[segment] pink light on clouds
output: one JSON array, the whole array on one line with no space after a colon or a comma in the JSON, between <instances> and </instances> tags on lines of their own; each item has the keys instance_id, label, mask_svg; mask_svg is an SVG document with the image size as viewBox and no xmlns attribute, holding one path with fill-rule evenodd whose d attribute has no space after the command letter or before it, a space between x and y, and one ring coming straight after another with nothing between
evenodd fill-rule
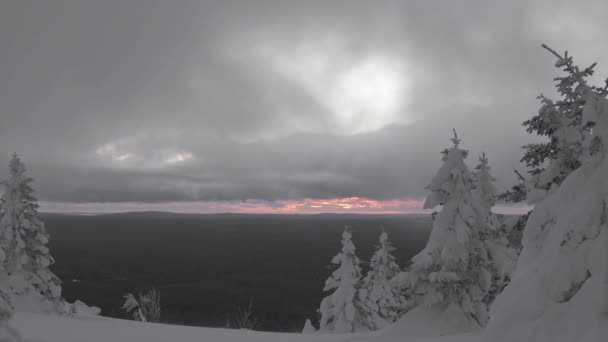
<instances>
[{"instance_id":1,"label":"pink light on clouds","mask_svg":"<svg viewBox=\"0 0 608 342\"><path fill-rule=\"evenodd\" d=\"M222 213L226 212L260 214L268 213L273 214L302 214L335 213L386 214L428 213L428 210L422 210L422 199L403 199L377 200L359 197L349 197L346 198L286 200L269 201L259 200L235 201L168 202L153 203L133 202L105 203L77 203L55 202L40 202L40 211L45 212L70 213L106 213L148 211L166 211L178 213Z\"/></svg>"},{"instance_id":2,"label":"pink light on clouds","mask_svg":"<svg viewBox=\"0 0 608 342\"><path fill-rule=\"evenodd\" d=\"M94 214L125 212L158 211L164 211L178 213L224 213L228 212L235 213L258 214L307 214L330 213L377 214L430 214L432 210L422 210L423 200L411 198L383 200L378 200L361 197L348 197L346 198L287 200L268 201L260 200L230 201L167 202L149 203L138 202L92 203L40 202L40 211L44 212ZM532 208L528 206L497 205L492 211L503 214L523 214Z\"/></svg>"}]
</instances>

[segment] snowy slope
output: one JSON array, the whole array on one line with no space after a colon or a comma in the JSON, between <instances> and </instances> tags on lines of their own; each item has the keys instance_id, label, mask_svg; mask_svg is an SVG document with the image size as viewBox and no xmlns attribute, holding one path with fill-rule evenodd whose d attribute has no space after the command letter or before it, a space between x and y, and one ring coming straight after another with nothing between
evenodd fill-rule
<instances>
[{"instance_id":1,"label":"snowy slope","mask_svg":"<svg viewBox=\"0 0 608 342\"><path fill-rule=\"evenodd\" d=\"M258 342L361 342L373 341L394 342L400 341L425 342L476 342L476 336L466 335L438 337L430 337L417 339L407 338L407 332L398 333L394 331L379 332L372 334L312 334L304 335L300 334L255 332L247 330L237 330L193 327L146 323L100 317L90 317L68 318L28 313L18 313L10 323L20 331L26 342L169 342L199 342L203 341Z\"/></svg>"}]
</instances>

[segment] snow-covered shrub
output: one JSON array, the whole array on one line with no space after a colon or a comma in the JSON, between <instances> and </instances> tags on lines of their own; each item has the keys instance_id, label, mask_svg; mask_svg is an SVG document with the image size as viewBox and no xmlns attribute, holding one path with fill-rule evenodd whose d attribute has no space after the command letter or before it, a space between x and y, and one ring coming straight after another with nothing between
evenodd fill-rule
<instances>
[{"instance_id":1,"label":"snow-covered shrub","mask_svg":"<svg viewBox=\"0 0 608 342\"><path fill-rule=\"evenodd\" d=\"M360 296L369 310L382 319L374 321L374 326L381 328L389 324L397 320L405 307L406 301L403 294L393 280L401 271L394 258L390 253L395 250L388 238L388 234L383 231L380 236L376 251L372 257L369 269L363 281Z\"/></svg>"},{"instance_id":2,"label":"snow-covered shrub","mask_svg":"<svg viewBox=\"0 0 608 342\"><path fill-rule=\"evenodd\" d=\"M317 331L310 320L311 319L307 319L305 322L305 324L303 330L302 329L302 334L311 334Z\"/></svg>"},{"instance_id":3,"label":"snow-covered shrub","mask_svg":"<svg viewBox=\"0 0 608 342\"><path fill-rule=\"evenodd\" d=\"M230 328L239 329L257 330L261 328L261 323L255 313L253 301L252 297L246 307L238 307L236 311L232 314L227 323Z\"/></svg>"},{"instance_id":4,"label":"snow-covered shrub","mask_svg":"<svg viewBox=\"0 0 608 342\"><path fill-rule=\"evenodd\" d=\"M134 320L145 322L159 322L161 313L160 300L160 295L159 291L155 289L152 289L147 292L140 291L137 297L130 293L124 295L125 301L122 307L127 313L131 313Z\"/></svg>"},{"instance_id":5,"label":"snow-covered shrub","mask_svg":"<svg viewBox=\"0 0 608 342\"><path fill-rule=\"evenodd\" d=\"M336 268L327 280L325 284L324 291L334 291L322 300L319 310L321 314L320 325L319 331L326 332L336 332L341 333L370 330L374 329L370 311L366 308L358 293L361 286L361 274L360 261L355 252L355 247L351 239L352 235L350 227L346 227L342 235L342 251L334 257L331 262Z\"/></svg>"},{"instance_id":6,"label":"snow-covered shrub","mask_svg":"<svg viewBox=\"0 0 608 342\"><path fill-rule=\"evenodd\" d=\"M13 303L19 310L49 312L65 314L62 310L64 303L61 297L61 290L60 281L48 268L54 261L47 246L49 237L37 211L38 206L31 187L32 178L25 176L25 166L15 153L10 160L9 169L9 179L4 182L4 192L0 200L1 209L0 226L0 246L4 253L0 257L8 276L6 286L8 294L12 297Z\"/></svg>"},{"instance_id":7,"label":"snow-covered shrub","mask_svg":"<svg viewBox=\"0 0 608 342\"><path fill-rule=\"evenodd\" d=\"M77 300L73 303L66 303L66 307L64 311L68 313L69 316L74 316L78 317L87 316L98 316L101 312L100 308L94 306L90 306L79 300Z\"/></svg>"}]
</instances>

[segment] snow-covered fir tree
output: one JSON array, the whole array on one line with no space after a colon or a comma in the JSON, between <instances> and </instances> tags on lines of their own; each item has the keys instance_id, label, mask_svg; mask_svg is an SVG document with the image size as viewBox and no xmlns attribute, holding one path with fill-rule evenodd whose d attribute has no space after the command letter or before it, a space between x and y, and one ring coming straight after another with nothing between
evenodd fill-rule
<instances>
[{"instance_id":1,"label":"snow-covered fir tree","mask_svg":"<svg viewBox=\"0 0 608 342\"><path fill-rule=\"evenodd\" d=\"M350 227L347 226L342 234L342 248L340 253L333 257L331 264L337 267L326 281L324 291L334 291L322 300L319 310L321 314L320 325L319 331L343 333L350 332L371 330L374 329L372 322L370 313L366 308L358 294L361 284L361 274L360 261L355 253L356 249L352 241L352 233Z\"/></svg>"},{"instance_id":2,"label":"snow-covered fir tree","mask_svg":"<svg viewBox=\"0 0 608 342\"><path fill-rule=\"evenodd\" d=\"M54 261L47 246L49 236L45 229L44 224L40 219L37 210L38 206L31 187L33 179L25 175L26 170L23 163L15 153L10 160L9 169L9 179L4 182L4 192L1 198L0 237L0 244L5 253L3 264L8 275L9 293L17 303L25 302L29 303L36 302L39 310L50 312L62 312L66 307L61 299L61 292L60 281L48 268ZM37 310L31 307L27 310Z\"/></svg>"},{"instance_id":3,"label":"snow-covered fir tree","mask_svg":"<svg viewBox=\"0 0 608 342\"><path fill-rule=\"evenodd\" d=\"M541 106L536 115L523 123L528 133L548 138L546 142L524 145L524 155L521 160L528 167L529 179L517 173L521 182L508 191L499 195L499 198L511 202L520 202L525 200L530 205L536 204L549 195L556 192L565 178L582 164L585 152L590 149L587 145L592 143L589 135L592 129L593 123L585 122L582 118L583 109L585 105L587 97L583 95L583 89L604 98L608 93L608 81L604 87L587 86L587 79L594 74L595 62L586 68L580 68L574 64L573 57L569 55L567 51L561 54L543 44L543 48L548 51L556 58L555 67L561 70L566 74L554 79L559 99L555 101L543 95L538 96L541 102ZM528 231L528 236L541 244L547 234L551 231L555 221L551 217L546 217L539 230L533 233ZM523 230L527 223L530 213L520 218L516 226Z\"/></svg>"},{"instance_id":4,"label":"snow-covered fir tree","mask_svg":"<svg viewBox=\"0 0 608 342\"><path fill-rule=\"evenodd\" d=\"M582 120L582 113L585 101L582 90L588 78L594 74L595 63L583 69L574 64L573 57L569 56L567 51L561 55L543 43L543 47L557 58L555 66L565 72L564 76L555 78L555 87L559 96L559 100L553 100L542 94L538 96L541 104L537 114L523 123L528 133L548 138L545 142L523 145L524 154L521 160L529 169L530 178L526 179L518 173L521 182L505 193L501 194L501 198L511 202L518 202L527 200L531 205L541 200L549 193L555 191L567 176L581 165L584 151L585 137L592 126ZM603 87L587 87L590 91L605 97L608 93L608 83Z\"/></svg>"},{"instance_id":5,"label":"snow-covered fir tree","mask_svg":"<svg viewBox=\"0 0 608 342\"><path fill-rule=\"evenodd\" d=\"M489 257L488 270L492 271L492 284L486 296L486 301L489 305L498 293L504 288L510 279L510 275L514 268L517 257L517 253L515 249L510 247L507 237L507 231L503 230L505 226L491 210L494 206L496 202L497 189L494 184L496 180L492 175L488 160L484 152L480 157L474 173L474 188L472 192L473 205L477 212L480 224L479 230L480 236L484 243Z\"/></svg>"},{"instance_id":6,"label":"snow-covered fir tree","mask_svg":"<svg viewBox=\"0 0 608 342\"><path fill-rule=\"evenodd\" d=\"M428 186L430 193L424 204L424 208L431 209L438 206L443 206L435 218L429 240L425 248L412 259L409 276L418 306L435 308L444 317L449 316L448 320L461 328L484 326L487 321L487 307L483 300L491 284L491 274L488 270L488 256L484 242L479 234L482 220L478 215L472 199L473 178L464 161L469 151L458 148L460 142L454 130L453 146L443 152L443 164Z\"/></svg>"},{"instance_id":7,"label":"snow-covered fir tree","mask_svg":"<svg viewBox=\"0 0 608 342\"><path fill-rule=\"evenodd\" d=\"M406 300L401 291L396 285L394 279L396 275L400 273L400 268L397 264L394 256L390 253L395 250L389 240L387 232L383 231L380 235L376 251L372 257L370 263L370 267L363 281L363 285L360 292L366 306L373 313L380 317L375 317L374 326L381 328L397 320L406 304Z\"/></svg>"},{"instance_id":8,"label":"snow-covered fir tree","mask_svg":"<svg viewBox=\"0 0 608 342\"><path fill-rule=\"evenodd\" d=\"M548 341L555 342L578 341L598 341L597 337L606 335L605 304L608 288L605 277L608 270L608 236L608 177L608 101L604 93L593 87L588 86L582 77L577 79L576 91L584 99L584 107L580 115L581 125L592 127L578 143L583 147L581 166L566 176L557 190L551 192L535 205L524 228L523 248L510 283L498 297L492 308L492 317L483 340L499 342L516 341Z\"/></svg>"}]
</instances>

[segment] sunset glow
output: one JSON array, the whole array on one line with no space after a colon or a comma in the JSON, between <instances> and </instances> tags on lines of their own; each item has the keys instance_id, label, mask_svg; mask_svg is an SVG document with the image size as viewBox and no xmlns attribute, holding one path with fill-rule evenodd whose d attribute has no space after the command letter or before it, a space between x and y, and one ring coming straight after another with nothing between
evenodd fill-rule
<instances>
[{"instance_id":1,"label":"sunset glow","mask_svg":"<svg viewBox=\"0 0 608 342\"><path fill-rule=\"evenodd\" d=\"M397 214L428 213L429 211L422 210L422 199L403 199L377 200L359 197L349 197L347 198L319 199L285 200L268 201L260 200L234 201L208 201L186 202L141 203L133 202L111 203L75 203L41 202L41 211L54 212L85 213L104 213L142 211L166 211L180 213L223 213L227 212L238 213L265 214L303 214L336 213L383 214Z\"/></svg>"},{"instance_id":2,"label":"sunset glow","mask_svg":"<svg viewBox=\"0 0 608 342\"><path fill-rule=\"evenodd\" d=\"M309 214L332 213L373 214L429 214L433 211L422 209L423 203L422 199L411 198L383 200L378 200L360 197L349 197L345 198L286 200L269 201L259 200L235 201L211 201L146 203L134 202L108 203L89 203L40 202L40 209L44 212L95 214L124 212L163 211L178 213L232 213L255 214ZM504 214L521 214L527 212L530 208L526 206L511 206L497 205L493 211Z\"/></svg>"}]
</instances>

